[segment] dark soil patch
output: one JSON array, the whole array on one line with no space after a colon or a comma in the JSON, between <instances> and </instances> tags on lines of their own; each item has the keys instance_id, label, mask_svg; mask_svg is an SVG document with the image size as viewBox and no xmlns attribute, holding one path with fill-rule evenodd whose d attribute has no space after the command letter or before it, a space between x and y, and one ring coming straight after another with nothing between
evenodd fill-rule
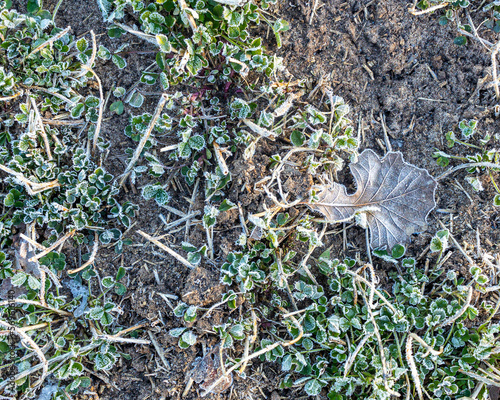
<instances>
[{"instance_id":1,"label":"dark soil patch","mask_svg":"<svg viewBox=\"0 0 500 400\"><path fill-rule=\"evenodd\" d=\"M452 29L438 26L436 15L413 17L407 11L408 3L397 0L368 2L356 0L321 0L310 25L312 1L282 0L274 13L290 22L291 30L283 35L283 47L277 53L284 57L290 80L307 79L313 87L321 79L350 104L356 129L361 129L362 148L373 148L382 155L383 132L381 118L385 119L393 149L403 152L406 160L438 176L444 169L437 166L432 156L435 149L446 150L443 134L465 118L477 118L482 133L498 131L499 125L493 110L495 103L492 89L482 89L478 82L489 72L490 58L475 42L463 47L454 46ZM169 330L182 324L160 294L177 296L188 303L211 304L218 302L222 289L218 282L219 267L241 232L238 210L226 214L217 228L214 242L215 256L213 262L204 262L197 276L147 242L134 231L162 234L164 225L158 217L159 208L152 202L144 202L132 187L123 197L140 205L142 209L130 234L136 244L126 248L120 257L111 248L100 251L96 269L101 276L114 275L121 264L128 270L128 293L120 305L124 311L120 322L126 326L149 321L154 336L169 363L168 368L163 364L153 346L120 346L120 350L131 355L131 361L124 360L109 375L110 386L95 378L93 384L103 400L179 399L186 385L186 377L196 357L202 355L202 345L180 351L176 340L168 335ZM444 180L438 188L438 212L433 213L428 231L415 238L407 252L416 256L426 247L433 232L441 228L435 220L453 221L453 233L460 244L475 243L475 231L479 229L485 250L497 250L500 237L500 214L490 205L493 194L486 175L481 177L488 189L478 195L464 185L473 202L455 185L454 177L463 182L463 172ZM139 78L144 68L154 61L154 55L137 54L149 47L130 35L118 40L110 40L95 1L64 0L57 16L59 26L70 25L77 37L93 29L102 44L112 49L129 40L126 70L119 71L111 62L99 63L96 71L101 78L105 94L115 86L131 87ZM279 144L261 141L253 160L245 161L239 152L230 160L234 178L228 196L248 213L263 212L264 195L254 191L254 183L265 176L270 155L279 153ZM234 399L275 399L280 375L279 365L260 364L254 360L251 375L245 381L235 376L232 390L207 398ZM135 146L123 133L127 118L107 113L102 134L113 143L104 167L118 176L125 169L124 149ZM326 246L332 246L332 256L341 257L366 253L364 230L352 228L347 231L347 250L342 249L342 235L328 234ZM209 319L202 319L195 323L200 342L208 349L217 343L216 338L205 331L222 322L228 313L214 312ZM174 180L172 207L187 213L189 205L185 198L192 196L185 184ZM305 191L310 180L297 177L292 170L285 178L288 191ZM205 231L194 225L185 239L198 247L205 243ZM164 237L166 245L178 250L185 237L185 230ZM468 271L462 256L454 255L451 263L457 270ZM154 111L157 96L150 96L148 102L140 111ZM200 193L192 209L202 211L204 203ZM186 399L200 399L197 389L191 389ZM138 114L137 110L127 106L124 114ZM282 398L294 398L289 392L282 392ZM385 272L379 271L380 279L385 280ZM150 339L145 331L140 337ZM290 210L296 216L301 210ZM150 91L161 91L153 86ZM319 105L321 94L315 100Z\"/></svg>"}]
</instances>

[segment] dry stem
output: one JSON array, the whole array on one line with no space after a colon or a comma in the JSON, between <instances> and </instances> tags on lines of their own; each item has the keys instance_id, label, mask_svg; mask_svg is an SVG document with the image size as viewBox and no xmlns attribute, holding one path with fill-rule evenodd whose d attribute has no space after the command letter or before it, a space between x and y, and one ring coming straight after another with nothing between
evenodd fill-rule
<instances>
[{"instance_id":1,"label":"dry stem","mask_svg":"<svg viewBox=\"0 0 500 400\"><path fill-rule=\"evenodd\" d=\"M424 347L427 351L426 355L421 356L424 358L428 356L427 355L431 354L437 356L441 355L443 351L443 347L441 346L440 350L438 351L435 350L424 341L424 340L414 333L410 333L410 336L415 340L423 347Z\"/></svg>"},{"instance_id":2,"label":"dry stem","mask_svg":"<svg viewBox=\"0 0 500 400\"><path fill-rule=\"evenodd\" d=\"M420 400L423 400L423 396L420 379L413 356L412 348L412 344L413 338L409 335L407 339L406 350L406 359L408 364L410 368L411 374ZM406 389L409 391L410 388Z\"/></svg>"},{"instance_id":3,"label":"dry stem","mask_svg":"<svg viewBox=\"0 0 500 400\"><path fill-rule=\"evenodd\" d=\"M76 229L73 229L67 233L62 237L59 239L48 248L45 249L45 250L29 259L30 262L34 262L38 260L52 251L60 245L62 245L66 240L70 238L76 233Z\"/></svg>"},{"instance_id":4,"label":"dry stem","mask_svg":"<svg viewBox=\"0 0 500 400\"><path fill-rule=\"evenodd\" d=\"M13 95L4 97L0 97L0 102L13 100L14 99L23 95L24 93L24 91L22 89Z\"/></svg>"},{"instance_id":5,"label":"dry stem","mask_svg":"<svg viewBox=\"0 0 500 400\"><path fill-rule=\"evenodd\" d=\"M75 269L71 270L70 270L66 273L70 274L74 274L84 269L88 266L93 263L99 247L98 244L99 244L98 237L97 233L95 233L95 237L94 242L93 249L90 257L89 260L79 267Z\"/></svg>"},{"instance_id":6,"label":"dry stem","mask_svg":"<svg viewBox=\"0 0 500 400\"><path fill-rule=\"evenodd\" d=\"M366 334L358 344L354 351L349 357L345 365L344 370L344 377L347 377L351 367L353 364L357 355L362 348L365 344L368 339L373 335L371 334Z\"/></svg>"},{"instance_id":7,"label":"dry stem","mask_svg":"<svg viewBox=\"0 0 500 400\"><path fill-rule=\"evenodd\" d=\"M492 73L493 83L495 91L497 102L500 98L500 91L498 83L497 66L496 57L500 49L500 40L492 49L491 55L492 69Z\"/></svg>"},{"instance_id":8,"label":"dry stem","mask_svg":"<svg viewBox=\"0 0 500 400\"><path fill-rule=\"evenodd\" d=\"M314 16L315 15L318 4L318 0L314 0L314 2L310 18L309 23L309 25L312 25L312 23Z\"/></svg>"},{"instance_id":9,"label":"dry stem","mask_svg":"<svg viewBox=\"0 0 500 400\"><path fill-rule=\"evenodd\" d=\"M470 305L472 297L473 291L473 290L472 286L470 286L468 292L466 300L461 309L457 311L454 315L450 317L441 323L437 328L442 327L452 324L454 322L464 314L467 309Z\"/></svg>"},{"instance_id":10,"label":"dry stem","mask_svg":"<svg viewBox=\"0 0 500 400\"><path fill-rule=\"evenodd\" d=\"M142 151L153 130L158 119L168 99L168 94L163 93L148 127L146 132L139 143L124 173L120 182L120 186L122 186L130 173L130 172L139 158Z\"/></svg>"},{"instance_id":11,"label":"dry stem","mask_svg":"<svg viewBox=\"0 0 500 400\"><path fill-rule=\"evenodd\" d=\"M361 286L358 281L358 285L360 285L361 293L363 297L374 329L374 333L378 343L379 347L380 360L381 360L383 376L386 377L387 375L387 365L385 356L384 347L378 326L373 314L372 309L372 305L367 299L363 291ZM388 386L388 382L387 379L384 379L384 385L387 392L396 397L400 397L401 395Z\"/></svg>"},{"instance_id":12,"label":"dry stem","mask_svg":"<svg viewBox=\"0 0 500 400\"><path fill-rule=\"evenodd\" d=\"M120 23L116 21L113 21L113 24L126 31L127 32L132 34L140 38L157 46L158 46L158 44L155 36L143 33L143 32L138 31L134 30L126 25Z\"/></svg>"},{"instance_id":13,"label":"dry stem","mask_svg":"<svg viewBox=\"0 0 500 400\"><path fill-rule=\"evenodd\" d=\"M34 54L41 50L47 46L52 44L52 43L66 35L71 29L70 25L68 27L37 47L27 56L29 57Z\"/></svg>"},{"instance_id":14,"label":"dry stem","mask_svg":"<svg viewBox=\"0 0 500 400\"><path fill-rule=\"evenodd\" d=\"M36 122L38 123L40 130L40 135L42 136L44 143L46 152L49 159L50 160L54 159L53 158L51 153L50 146L44 127L40 113L36 105L34 98L30 97L29 97L36 116ZM35 131L36 129L36 124L35 126Z\"/></svg>"},{"instance_id":15,"label":"dry stem","mask_svg":"<svg viewBox=\"0 0 500 400\"><path fill-rule=\"evenodd\" d=\"M42 251L46 249L44 246L38 243L34 240L30 238L22 233L20 233L20 237L24 240L25 240L30 244Z\"/></svg>"},{"instance_id":16,"label":"dry stem","mask_svg":"<svg viewBox=\"0 0 500 400\"><path fill-rule=\"evenodd\" d=\"M172 256L177 260L187 267L192 269L196 269L196 267L183 257L156 239L147 234L142 231L137 231L137 232L149 241L153 243Z\"/></svg>"},{"instance_id":17,"label":"dry stem","mask_svg":"<svg viewBox=\"0 0 500 400\"><path fill-rule=\"evenodd\" d=\"M186 12L185 9L188 8L186 4L185 0L178 0L179 7L181 8L181 12L185 14L188 20L190 26L194 34L195 32L196 34L197 28L196 23L193 17L190 13Z\"/></svg>"},{"instance_id":18,"label":"dry stem","mask_svg":"<svg viewBox=\"0 0 500 400\"><path fill-rule=\"evenodd\" d=\"M54 308L48 305L44 305L39 302L30 300L22 299L12 299L14 300L9 300L1 301L0 303L0 307L8 305L16 304L17 303L28 304L38 306L52 311L58 314L71 317L74 315L70 313L65 311Z\"/></svg>"},{"instance_id":19,"label":"dry stem","mask_svg":"<svg viewBox=\"0 0 500 400\"><path fill-rule=\"evenodd\" d=\"M350 274L356 280L362 281L364 283L370 287L374 294L376 294L393 313L397 313L397 311L391 303L375 288L373 284L363 277L352 271L346 269L346 273Z\"/></svg>"},{"instance_id":20,"label":"dry stem","mask_svg":"<svg viewBox=\"0 0 500 400\"><path fill-rule=\"evenodd\" d=\"M47 361L48 365L58 362L63 362L68 359L74 357L78 356L79 354L83 354L97 347L102 343L99 342L94 342L80 349L76 352L73 350L69 352L56 357L52 358ZM45 364L41 363L26 370L12 377L6 379L0 382L0 389L6 386L9 382L16 381L37 371L43 368Z\"/></svg>"},{"instance_id":21,"label":"dry stem","mask_svg":"<svg viewBox=\"0 0 500 400\"><path fill-rule=\"evenodd\" d=\"M414 15L415 16L426 14L437 10L445 7L449 5L450 4L446 2L446 3L439 4L428 8L424 10L419 10L417 11L414 6L408 10L410 14Z\"/></svg>"},{"instance_id":22,"label":"dry stem","mask_svg":"<svg viewBox=\"0 0 500 400\"><path fill-rule=\"evenodd\" d=\"M148 333L150 337L151 341L157 352L162 362L168 371L171 367L167 360L165 359L163 350L161 348L155 338L152 332L148 330Z\"/></svg>"},{"instance_id":23,"label":"dry stem","mask_svg":"<svg viewBox=\"0 0 500 400\"><path fill-rule=\"evenodd\" d=\"M16 178L23 184L30 195L33 196L40 192L50 189L55 188L61 186L56 179L52 181L44 183L35 183L24 177L24 175L13 170L1 164L0 165L0 169L9 174L14 176Z\"/></svg>"}]
</instances>

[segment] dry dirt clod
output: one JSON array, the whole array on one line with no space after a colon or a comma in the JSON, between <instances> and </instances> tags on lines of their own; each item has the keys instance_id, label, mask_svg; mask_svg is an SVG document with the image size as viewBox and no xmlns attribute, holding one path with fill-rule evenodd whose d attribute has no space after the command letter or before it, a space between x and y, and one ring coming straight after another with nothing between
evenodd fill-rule
<instances>
[{"instance_id":1,"label":"dry dirt clod","mask_svg":"<svg viewBox=\"0 0 500 400\"><path fill-rule=\"evenodd\" d=\"M224 285L220 283L218 275L199 266L196 270L191 271L187 279L187 281L182 294L182 300L186 303L190 305L204 306L219 301L225 289Z\"/></svg>"}]
</instances>

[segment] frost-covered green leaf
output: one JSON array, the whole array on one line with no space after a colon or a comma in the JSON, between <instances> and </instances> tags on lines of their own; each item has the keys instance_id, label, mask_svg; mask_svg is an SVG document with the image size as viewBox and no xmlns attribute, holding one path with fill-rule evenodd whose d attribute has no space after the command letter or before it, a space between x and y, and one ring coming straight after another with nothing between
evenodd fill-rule
<instances>
[{"instance_id":1,"label":"frost-covered green leaf","mask_svg":"<svg viewBox=\"0 0 500 400\"><path fill-rule=\"evenodd\" d=\"M144 101L144 96L140 93L136 91L131 94L131 95L127 97L126 102L132 106L132 107L139 108L143 105Z\"/></svg>"},{"instance_id":2,"label":"frost-covered green leaf","mask_svg":"<svg viewBox=\"0 0 500 400\"><path fill-rule=\"evenodd\" d=\"M156 36L156 40L161 51L165 53L169 53L172 51L172 47L168 38L168 37L162 34L157 34Z\"/></svg>"},{"instance_id":3,"label":"frost-covered green leaf","mask_svg":"<svg viewBox=\"0 0 500 400\"><path fill-rule=\"evenodd\" d=\"M154 199L159 206L164 205L169 202L170 196L166 190L160 185L146 185L142 190L142 197L146 200Z\"/></svg>"},{"instance_id":4,"label":"frost-covered green leaf","mask_svg":"<svg viewBox=\"0 0 500 400\"><path fill-rule=\"evenodd\" d=\"M127 65L127 64L124 58L115 54L113 54L111 58L113 63L120 69L124 69Z\"/></svg>"}]
</instances>

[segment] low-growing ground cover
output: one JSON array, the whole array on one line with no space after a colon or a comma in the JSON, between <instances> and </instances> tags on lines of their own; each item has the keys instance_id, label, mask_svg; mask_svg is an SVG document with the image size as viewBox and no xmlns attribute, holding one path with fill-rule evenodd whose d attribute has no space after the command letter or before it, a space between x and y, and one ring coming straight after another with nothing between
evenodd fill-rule
<instances>
[{"instance_id":1,"label":"low-growing ground cover","mask_svg":"<svg viewBox=\"0 0 500 400\"><path fill-rule=\"evenodd\" d=\"M428 12L432 4L419 4L421 15L399 3L351 2L337 4L222 0L190 1L147 1L101 0L82 5L66 0L56 2L3 2L1 66L2 223L1 322L1 395L8 398L243 398L420 398L484 398L500 381L497 366L497 213L498 196L495 75L491 46L483 52L480 40L453 44L457 28ZM330 183L336 182L348 189L397 187L378 182L369 168L367 185L353 167L400 149L408 162L431 172L427 197L432 209L435 184L438 205L430 217L415 224L423 232L404 248L373 233L378 207L360 205L339 224L325 223L326 209L316 205ZM450 22L467 15L480 27L481 14L464 4L436 8ZM402 228L401 240L415 232L399 222L393 206L383 218ZM387 251L375 248L389 242ZM341 213L339 204L327 205Z\"/></svg>"}]
</instances>

